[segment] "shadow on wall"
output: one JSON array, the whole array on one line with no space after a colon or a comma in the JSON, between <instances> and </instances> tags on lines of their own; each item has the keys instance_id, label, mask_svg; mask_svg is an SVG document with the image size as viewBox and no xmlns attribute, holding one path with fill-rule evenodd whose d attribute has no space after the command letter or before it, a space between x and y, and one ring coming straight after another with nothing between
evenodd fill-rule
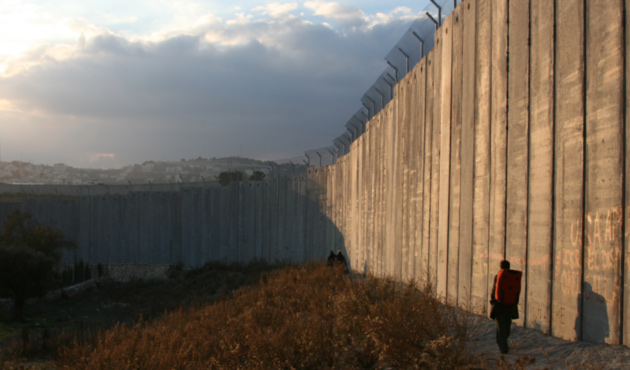
<instances>
[{"instance_id":1,"label":"shadow on wall","mask_svg":"<svg viewBox=\"0 0 630 370\"><path fill-rule=\"evenodd\" d=\"M340 217L332 214L334 207L327 191L326 185L328 172L326 167L315 167L308 170L308 174L295 176L285 179L289 182L293 182L293 188L288 191L288 199L294 199L293 207L300 209L298 217L304 217L304 234L305 258L302 262L310 260L318 260L325 261L331 251L337 254L340 250L346 259L349 269L352 270L352 258L349 254L342 232L331 217Z\"/></svg>"},{"instance_id":2,"label":"shadow on wall","mask_svg":"<svg viewBox=\"0 0 630 370\"><path fill-rule=\"evenodd\" d=\"M584 341L595 343L605 343L606 339L610 336L610 332L606 299L601 295L594 292L591 284L584 281L582 292L577 298L578 315L576 318L574 327L577 337Z\"/></svg>"},{"instance_id":3,"label":"shadow on wall","mask_svg":"<svg viewBox=\"0 0 630 370\"><path fill-rule=\"evenodd\" d=\"M78 249L68 253L65 259L71 262L79 259L90 264L175 264L180 262L187 266L200 266L209 261L246 263L255 259L273 261L304 262L311 260L325 260L330 250L341 250L350 262L343 235L329 216L333 208L326 192L327 171L317 167L312 176L300 175L257 181L236 183L226 187L181 187L180 191L168 193L145 191L123 195L85 196L72 201L57 199L28 199L20 203L0 204L0 217L16 208L29 209L40 223L60 228L78 244Z\"/></svg>"}]
</instances>

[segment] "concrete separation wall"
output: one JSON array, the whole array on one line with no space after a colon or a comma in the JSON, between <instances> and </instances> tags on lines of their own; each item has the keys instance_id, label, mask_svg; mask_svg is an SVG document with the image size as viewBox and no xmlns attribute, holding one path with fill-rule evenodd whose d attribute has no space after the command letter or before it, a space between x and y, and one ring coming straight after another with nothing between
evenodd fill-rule
<instances>
[{"instance_id":1,"label":"concrete separation wall","mask_svg":"<svg viewBox=\"0 0 630 370\"><path fill-rule=\"evenodd\" d=\"M78 250L65 254L64 264L80 259L91 264L176 264L196 267L208 261L243 262L259 259L301 262L325 257L329 250L343 250L355 271L431 284L443 300L481 314L488 314L488 295L501 260L506 258L524 274L519 324L566 339L629 345L630 341L630 204L628 136L629 69L627 16L630 0L560 0L554 1L463 0L436 33L434 49L395 86L394 99L366 124L365 133L351 144L349 153L330 166L309 168L307 174L234 184L227 187L178 185L177 189L128 189L115 192L69 189L77 197L61 200L35 199L0 205L1 220L15 208L31 211L41 221L58 226L79 244Z\"/></svg>"}]
</instances>

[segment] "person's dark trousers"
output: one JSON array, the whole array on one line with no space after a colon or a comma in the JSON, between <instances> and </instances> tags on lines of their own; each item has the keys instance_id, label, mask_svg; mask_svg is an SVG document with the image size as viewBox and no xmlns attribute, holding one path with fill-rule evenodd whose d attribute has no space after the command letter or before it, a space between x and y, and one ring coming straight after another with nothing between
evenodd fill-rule
<instances>
[{"instance_id":1,"label":"person's dark trousers","mask_svg":"<svg viewBox=\"0 0 630 370\"><path fill-rule=\"evenodd\" d=\"M501 312L497 314L495 318L496 324L496 340L499 347L500 351L504 354L508 353L508 338L510 334L512 320L510 310L503 310L506 312Z\"/></svg>"}]
</instances>

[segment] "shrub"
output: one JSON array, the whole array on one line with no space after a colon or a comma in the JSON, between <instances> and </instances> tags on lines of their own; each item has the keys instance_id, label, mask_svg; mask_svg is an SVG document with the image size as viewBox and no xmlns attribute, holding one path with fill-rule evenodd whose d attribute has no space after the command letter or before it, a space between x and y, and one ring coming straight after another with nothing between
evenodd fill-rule
<instances>
[{"instance_id":1,"label":"shrub","mask_svg":"<svg viewBox=\"0 0 630 370\"><path fill-rule=\"evenodd\" d=\"M302 267L292 266L263 275L259 283L236 291L230 299L193 309L181 309L153 322L140 321L132 326L119 325L98 335L94 341L88 343L74 342L59 351L58 366L62 368L83 369L125 368L130 369L194 369L198 368L221 369L369 369L389 367L400 368L423 368L427 361L446 364L450 368L463 368L473 360L461 349L464 338L457 337L461 330L453 329L454 309L448 309L441 305L430 289L418 290L413 284L401 285L390 280L360 279L345 275L342 270L327 267L322 264L310 264Z\"/></svg>"}]
</instances>

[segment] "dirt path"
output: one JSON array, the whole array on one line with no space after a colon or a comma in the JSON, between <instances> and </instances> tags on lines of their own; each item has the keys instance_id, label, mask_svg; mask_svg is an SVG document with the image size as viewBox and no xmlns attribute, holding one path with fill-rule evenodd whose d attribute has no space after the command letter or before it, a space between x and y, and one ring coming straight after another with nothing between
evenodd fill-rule
<instances>
[{"instance_id":1,"label":"dirt path","mask_svg":"<svg viewBox=\"0 0 630 370\"><path fill-rule=\"evenodd\" d=\"M533 359L533 363L525 364L524 369L630 369L630 348L623 346L615 346L603 344L595 344L583 342L572 342L545 335L535 330L518 327L513 324L510 339L510 354L504 356L504 361L510 364L514 364L518 361ZM495 339L495 322L487 318L479 316L479 323L475 331L477 340L469 343L469 351L482 357L491 369L500 367L501 357Z\"/></svg>"}]
</instances>

